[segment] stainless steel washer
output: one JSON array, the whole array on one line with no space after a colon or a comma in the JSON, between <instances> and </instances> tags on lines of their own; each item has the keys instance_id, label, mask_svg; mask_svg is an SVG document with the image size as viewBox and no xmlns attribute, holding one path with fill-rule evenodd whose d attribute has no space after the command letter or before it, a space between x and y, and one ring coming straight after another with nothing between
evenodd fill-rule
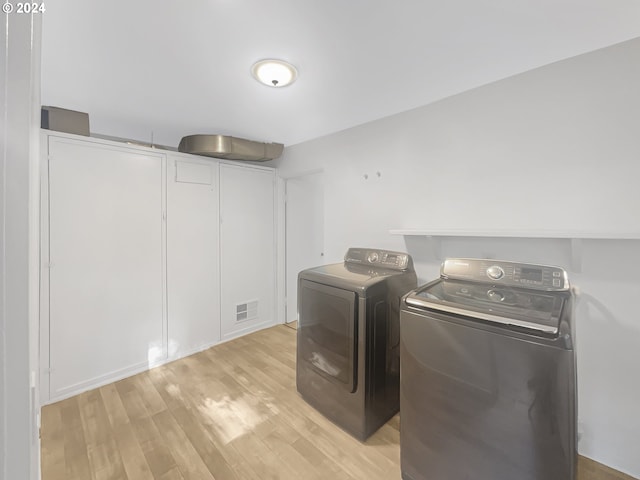
<instances>
[{"instance_id":1,"label":"stainless steel washer","mask_svg":"<svg viewBox=\"0 0 640 480\"><path fill-rule=\"evenodd\" d=\"M366 439L399 410L399 316L401 297L418 284L410 255L403 253L372 249L350 248L343 263L327 265L302 271L299 275L298 296L299 317L297 335L297 389L306 401L339 426L360 440Z\"/></svg>"},{"instance_id":2,"label":"stainless steel washer","mask_svg":"<svg viewBox=\"0 0 640 480\"><path fill-rule=\"evenodd\" d=\"M576 446L576 382L572 314L572 297L566 272L558 267L479 259L448 259L442 265L440 278L406 295L401 309L401 456L402 478L406 480L573 480L575 476Z\"/></svg>"}]
</instances>

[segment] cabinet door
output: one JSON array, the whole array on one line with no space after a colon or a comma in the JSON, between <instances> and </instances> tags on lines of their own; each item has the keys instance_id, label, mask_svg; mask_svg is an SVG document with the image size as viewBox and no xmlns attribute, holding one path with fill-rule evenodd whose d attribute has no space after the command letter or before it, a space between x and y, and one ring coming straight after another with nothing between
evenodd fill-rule
<instances>
[{"instance_id":1,"label":"cabinet door","mask_svg":"<svg viewBox=\"0 0 640 480\"><path fill-rule=\"evenodd\" d=\"M218 243L219 239L217 162L170 155L168 167L167 202L167 269L168 303L168 345L170 358L180 357L216 343L220 340Z\"/></svg>"},{"instance_id":2,"label":"cabinet door","mask_svg":"<svg viewBox=\"0 0 640 480\"><path fill-rule=\"evenodd\" d=\"M163 308L163 156L83 141L51 137L49 141L49 241L51 266L49 270L50 302L50 399L66 396L108 380L142 370L165 356Z\"/></svg>"},{"instance_id":3,"label":"cabinet door","mask_svg":"<svg viewBox=\"0 0 640 480\"><path fill-rule=\"evenodd\" d=\"M220 211L221 219L220 230L221 306L221 331L223 339L228 339L275 323L275 288L276 280L275 217L274 213L275 175L273 170L221 164L220 169Z\"/></svg>"}]
</instances>

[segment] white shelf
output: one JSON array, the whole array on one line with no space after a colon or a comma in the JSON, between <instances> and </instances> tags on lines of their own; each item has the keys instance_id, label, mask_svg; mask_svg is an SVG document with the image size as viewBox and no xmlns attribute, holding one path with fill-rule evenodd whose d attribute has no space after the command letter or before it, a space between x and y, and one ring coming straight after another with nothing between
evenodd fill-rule
<instances>
[{"instance_id":1,"label":"white shelf","mask_svg":"<svg viewBox=\"0 0 640 480\"><path fill-rule=\"evenodd\" d=\"M460 230L450 229L446 230L432 229L427 230L417 229L393 229L388 232L393 235L414 236L441 237L483 237L506 238L535 238L558 239L587 239L610 240L640 240L640 232L607 233L593 232L574 232L568 231L564 232L539 230L531 231L469 230Z\"/></svg>"},{"instance_id":2,"label":"white shelf","mask_svg":"<svg viewBox=\"0 0 640 480\"><path fill-rule=\"evenodd\" d=\"M640 240L640 233L634 232L629 232L613 234L590 232L563 232L538 230L534 231L458 230L453 229L445 230L432 229L428 230L414 229L393 229L388 232L393 235L412 236L423 236L431 239L432 247L435 257L441 260L441 239L447 237L493 238L564 239L570 241L571 253L571 267L574 272L582 272L582 240Z\"/></svg>"}]
</instances>

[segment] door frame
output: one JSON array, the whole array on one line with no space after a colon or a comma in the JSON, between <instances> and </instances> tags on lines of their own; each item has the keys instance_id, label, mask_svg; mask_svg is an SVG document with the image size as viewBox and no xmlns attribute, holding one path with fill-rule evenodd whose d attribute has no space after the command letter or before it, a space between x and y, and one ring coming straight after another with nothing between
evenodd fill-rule
<instances>
[{"instance_id":1,"label":"door frame","mask_svg":"<svg viewBox=\"0 0 640 480\"><path fill-rule=\"evenodd\" d=\"M283 319L282 324L292 324L295 322L288 322L288 314L287 309L288 300L287 295L289 282L293 281L297 282L297 275L295 279L290 279L288 273L287 255L288 251L287 238L288 219L287 200L287 189L288 181L319 174L325 174L324 168L317 168L296 172L291 174L279 176L278 190L280 210L280 218L282 218L279 245L281 246L280 278L279 283L282 293L279 297L281 300L281 315Z\"/></svg>"}]
</instances>

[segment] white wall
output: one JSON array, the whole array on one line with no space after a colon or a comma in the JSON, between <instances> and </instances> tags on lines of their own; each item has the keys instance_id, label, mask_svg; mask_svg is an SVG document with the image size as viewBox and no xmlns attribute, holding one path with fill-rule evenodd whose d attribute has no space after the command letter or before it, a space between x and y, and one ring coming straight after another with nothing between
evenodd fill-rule
<instances>
[{"instance_id":1,"label":"white wall","mask_svg":"<svg viewBox=\"0 0 640 480\"><path fill-rule=\"evenodd\" d=\"M0 92L0 137L1 141L0 160L0 238L2 242L0 255L0 479L39 479L39 445L37 419L37 378L31 386L30 376L37 373L38 263L38 141L40 98L40 44L41 20L39 15L2 14L0 36L6 40L0 54L0 77L2 81Z\"/></svg>"},{"instance_id":2,"label":"white wall","mask_svg":"<svg viewBox=\"0 0 640 480\"><path fill-rule=\"evenodd\" d=\"M437 257L430 239L389 235L389 229L439 229L543 232L640 238L640 188L636 185L640 176L640 39L634 40L531 71L414 110L285 149L284 157L275 162L282 176L323 168L325 181L325 249L327 261L340 261L348 246L369 246L406 250L413 255L421 282L437 277L439 261L446 256L477 256L573 266L570 239L496 238L444 238ZM640 264L640 240L584 240L581 265L569 272L571 280L582 289L577 309L577 340L579 380L580 453L636 476L640 476L640 458L637 454L637 433L640 429L640 383L640 321L636 304L640 283L636 273Z\"/></svg>"}]
</instances>

